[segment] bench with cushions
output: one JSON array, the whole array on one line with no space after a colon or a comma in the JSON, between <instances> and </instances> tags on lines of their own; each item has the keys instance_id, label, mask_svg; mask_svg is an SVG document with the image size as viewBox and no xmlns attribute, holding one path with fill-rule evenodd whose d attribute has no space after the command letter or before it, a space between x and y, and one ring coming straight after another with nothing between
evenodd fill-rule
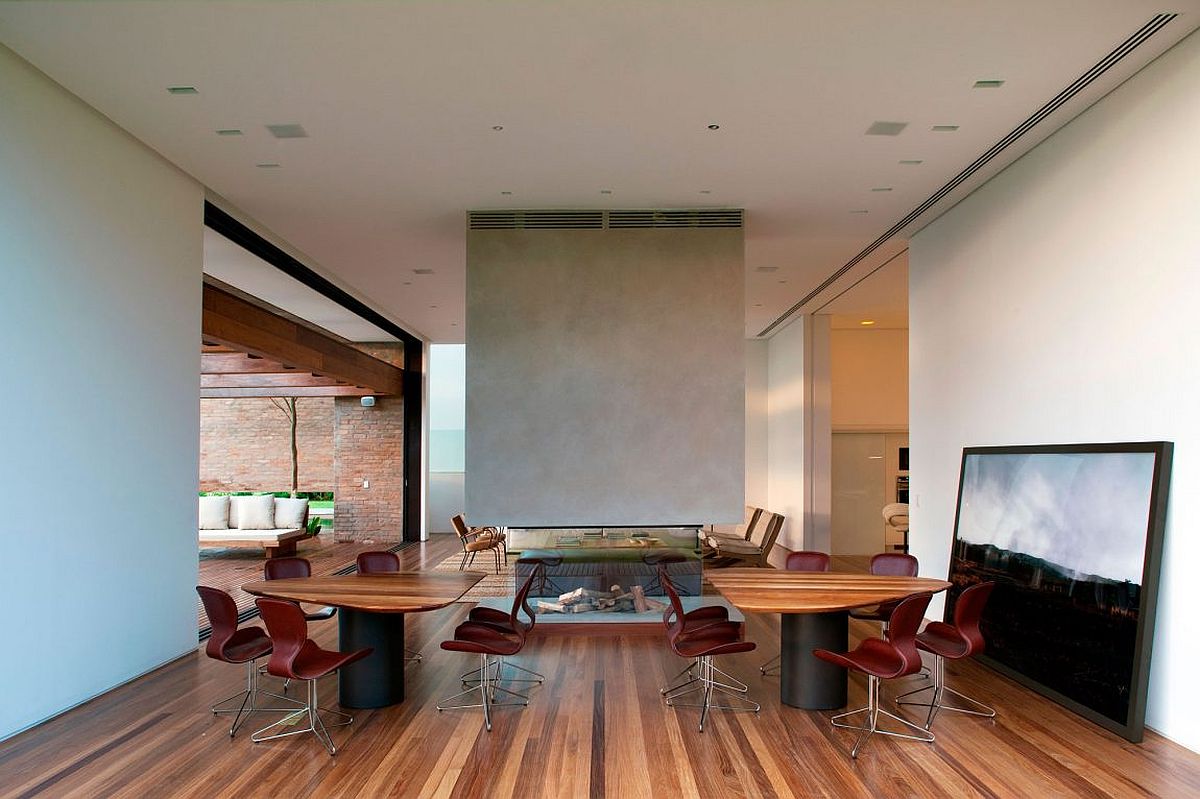
<instances>
[{"instance_id":1,"label":"bench with cushions","mask_svg":"<svg viewBox=\"0 0 1200 799\"><path fill-rule=\"evenodd\" d=\"M297 541L305 537L309 513L308 499L281 498L270 495L249 496L205 496L199 498L199 544L203 547L263 547L268 558L295 555Z\"/></svg>"}]
</instances>

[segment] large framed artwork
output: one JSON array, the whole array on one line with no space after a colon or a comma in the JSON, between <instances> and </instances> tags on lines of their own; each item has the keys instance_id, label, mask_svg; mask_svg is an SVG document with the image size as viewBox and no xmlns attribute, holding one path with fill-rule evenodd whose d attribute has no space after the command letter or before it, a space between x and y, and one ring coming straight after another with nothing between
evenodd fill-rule
<instances>
[{"instance_id":1,"label":"large framed artwork","mask_svg":"<svg viewBox=\"0 0 1200 799\"><path fill-rule=\"evenodd\" d=\"M981 621L987 647L983 662L1135 743L1142 739L1154 619L1172 456L1171 442L1124 443L964 448L962 461L946 617L952 619L954 599L968 586L991 579L997 583Z\"/></svg>"}]
</instances>

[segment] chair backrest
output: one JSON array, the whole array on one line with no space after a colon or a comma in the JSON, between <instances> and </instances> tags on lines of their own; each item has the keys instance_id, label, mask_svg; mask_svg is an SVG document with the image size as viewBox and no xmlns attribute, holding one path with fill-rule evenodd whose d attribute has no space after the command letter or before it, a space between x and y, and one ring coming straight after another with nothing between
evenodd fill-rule
<instances>
[{"instance_id":1,"label":"chair backrest","mask_svg":"<svg viewBox=\"0 0 1200 799\"><path fill-rule=\"evenodd\" d=\"M226 591L207 586L195 586L209 619L211 631L206 647L206 654L215 659L224 660L224 647L238 629L238 613L235 601Z\"/></svg>"},{"instance_id":2,"label":"chair backrest","mask_svg":"<svg viewBox=\"0 0 1200 799\"><path fill-rule=\"evenodd\" d=\"M831 558L827 553L815 551L796 551L789 554L785 563L785 568L790 571L809 572L829 572L831 568Z\"/></svg>"},{"instance_id":3,"label":"chair backrest","mask_svg":"<svg viewBox=\"0 0 1200 799\"><path fill-rule=\"evenodd\" d=\"M907 532L909 529L909 507L907 503L891 503L884 506L882 510L882 516L886 524L902 532Z\"/></svg>"},{"instance_id":4,"label":"chair backrest","mask_svg":"<svg viewBox=\"0 0 1200 799\"><path fill-rule=\"evenodd\" d=\"M782 526L784 522L784 515L777 513L771 513L769 519L765 526L764 534L761 541L758 545L760 549L759 565L764 567L768 564L769 556L781 531Z\"/></svg>"},{"instance_id":5,"label":"chair backrest","mask_svg":"<svg viewBox=\"0 0 1200 799\"><path fill-rule=\"evenodd\" d=\"M533 628L536 622L536 615L528 604L528 595L534 582L545 569L545 564L541 558L521 558L517 560L517 564L533 565L527 577L515 596L510 613L509 622L513 629L518 631L523 635ZM530 617L527 623L520 620L519 613L522 609Z\"/></svg>"},{"instance_id":6,"label":"chair backrest","mask_svg":"<svg viewBox=\"0 0 1200 799\"><path fill-rule=\"evenodd\" d=\"M293 669L293 663L308 643L307 624L303 612L297 604L291 601L268 598L258 598L256 604L271 639L273 648L267 667L268 673L277 676L292 678L297 677Z\"/></svg>"},{"instance_id":7,"label":"chair backrest","mask_svg":"<svg viewBox=\"0 0 1200 799\"><path fill-rule=\"evenodd\" d=\"M400 559L395 553L384 551L367 551L359 554L356 559L358 574L373 574L392 573L400 571Z\"/></svg>"},{"instance_id":8,"label":"chair backrest","mask_svg":"<svg viewBox=\"0 0 1200 799\"><path fill-rule=\"evenodd\" d=\"M771 514L761 508L754 508L751 516L746 528L744 539L756 545L760 545L765 533Z\"/></svg>"},{"instance_id":9,"label":"chair backrest","mask_svg":"<svg viewBox=\"0 0 1200 799\"><path fill-rule=\"evenodd\" d=\"M983 610L996 584L995 582L984 582L965 589L954 602L954 625L968 646L967 657L984 651L985 643L979 626Z\"/></svg>"},{"instance_id":10,"label":"chair backrest","mask_svg":"<svg viewBox=\"0 0 1200 799\"><path fill-rule=\"evenodd\" d=\"M463 514L457 514L451 518L451 521L455 531L461 539L465 539L469 534L469 528L465 522L465 518Z\"/></svg>"},{"instance_id":11,"label":"chair backrest","mask_svg":"<svg viewBox=\"0 0 1200 799\"><path fill-rule=\"evenodd\" d=\"M685 612L680 598L674 587L667 569L669 562L663 562L658 565L659 580L669 600L669 607L664 610L663 621L669 640L673 640L683 626Z\"/></svg>"},{"instance_id":12,"label":"chair backrest","mask_svg":"<svg viewBox=\"0 0 1200 799\"><path fill-rule=\"evenodd\" d=\"M269 580L297 578L305 578L311 576L311 565L307 559L298 557L268 558L264 564L264 579Z\"/></svg>"},{"instance_id":13,"label":"chair backrest","mask_svg":"<svg viewBox=\"0 0 1200 799\"><path fill-rule=\"evenodd\" d=\"M904 553L887 552L874 555L870 562L870 574L879 576L915 577L918 573L919 563L917 557Z\"/></svg>"},{"instance_id":14,"label":"chair backrest","mask_svg":"<svg viewBox=\"0 0 1200 799\"><path fill-rule=\"evenodd\" d=\"M920 671L922 664L921 657L916 645L916 636L928 605L932 597L932 593L924 592L908 596L897 604L891 614L886 635L888 641L904 659L905 667L896 677L908 675Z\"/></svg>"}]
</instances>

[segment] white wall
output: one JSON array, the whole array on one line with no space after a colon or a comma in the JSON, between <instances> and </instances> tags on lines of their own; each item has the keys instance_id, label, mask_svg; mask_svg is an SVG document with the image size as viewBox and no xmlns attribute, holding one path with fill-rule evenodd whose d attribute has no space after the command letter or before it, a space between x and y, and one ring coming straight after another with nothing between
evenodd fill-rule
<instances>
[{"instance_id":1,"label":"white wall","mask_svg":"<svg viewBox=\"0 0 1200 799\"><path fill-rule=\"evenodd\" d=\"M1200 606L1200 583L1195 576L1200 550L1195 521L1200 515L1200 360L1195 339L1200 297L1200 101L1195 84L1200 71L1200 36L1195 33L913 238L910 255L911 421L913 491L912 542L925 574L938 576L947 570L962 446L978 445L1166 439L1176 444L1151 677L1147 724L1200 752L1200 699L1192 680L1200 653L1196 608Z\"/></svg>"},{"instance_id":2,"label":"white wall","mask_svg":"<svg viewBox=\"0 0 1200 799\"><path fill-rule=\"evenodd\" d=\"M768 341L751 339L745 342L746 352L746 379L745 422L746 431L745 504L756 507L766 507L768 502Z\"/></svg>"},{"instance_id":3,"label":"white wall","mask_svg":"<svg viewBox=\"0 0 1200 799\"><path fill-rule=\"evenodd\" d=\"M908 423L908 331L904 329L835 329L831 331L831 349L832 425L834 430L846 432L866 431L870 432L906 430Z\"/></svg>"},{"instance_id":4,"label":"white wall","mask_svg":"<svg viewBox=\"0 0 1200 799\"><path fill-rule=\"evenodd\" d=\"M0 739L195 648L197 555L195 533L198 472L198 390L202 252L202 188L9 51L0 46L0 338L4 343L4 386L0 396L0 484L5 492L0 591L0 638L8 649L0 662Z\"/></svg>"}]
</instances>

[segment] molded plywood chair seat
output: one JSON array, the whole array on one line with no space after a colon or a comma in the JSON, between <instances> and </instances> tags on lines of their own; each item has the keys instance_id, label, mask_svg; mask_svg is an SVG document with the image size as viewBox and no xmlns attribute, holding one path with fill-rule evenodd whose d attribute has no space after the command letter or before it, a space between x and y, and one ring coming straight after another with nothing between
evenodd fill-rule
<instances>
[{"instance_id":1,"label":"molded plywood chair seat","mask_svg":"<svg viewBox=\"0 0 1200 799\"><path fill-rule=\"evenodd\" d=\"M511 610L507 612L498 609L479 606L472 608L468 615L467 621L491 626L503 632L516 633L526 638L536 623L536 614L528 605L528 592L523 596L515 596ZM504 656L497 656L489 661L488 668L495 667L495 681L504 680L504 667L530 675L529 679L509 677L508 682L544 683L544 675L505 660ZM531 585L545 583L544 571L547 565L556 565L562 562L561 557L522 557L516 561L517 565L532 566L529 576ZM475 669L463 675L464 683L480 681L479 670ZM519 618L522 611L526 614L528 621Z\"/></svg>"},{"instance_id":2,"label":"molded plywood chair seat","mask_svg":"<svg viewBox=\"0 0 1200 799\"><path fill-rule=\"evenodd\" d=\"M704 539L712 538L722 540L746 541L751 539L760 522L765 522L769 514L765 513L763 509L750 506L745 507L746 514L743 524L737 527L741 528L733 532L722 532L714 531L707 534Z\"/></svg>"},{"instance_id":3,"label":"molded plywood chair seat","mask_svg":"<svg viewBox=\"0 0 1200 799\"><path fill-rule=\"evenodd\" d=\"M311 576L311 564L307 559L298 557L286 557L267 560L264 564L264 580L268 580L298 578L306 578ZM308 622L325 620L333 617L338 610L334 607L323 607L316 611L305 613L305 618Z\"/></svg>"},{"instance_id":4,"label":"molded plywood chair seat","mask_svg":"<svg viewBox=\"0 0 1200 799\"><path fill-rule=\"evenodd\" d=\"M751 565L763 568L768 566L769 557L781 530L784 518L781 514L771 513L765 524L761 523L756 527L749 540L743 541L710 538L707 542L711 548L709 563L715 566ZM758 531L761 527L761 538L758 537Z\"/></svg>"},{"instance_id":5,"label":"molded plywood chair seat","mask_svg":"<svg viewBox=\"0 0 1200 799\"><path fill-rule=\"evenodd\" d=\"M884 638L868 638L855 649L844 653L837 653L823 649L813 650L816 657L844 668L866 674L868 678L868 706L832 716L830 721L835 727L858 730L859 734L851 753L851 758L856 758L862 746L874 733L929 743L934 740L934 736L926 730L882 709L879 698L881 680L898 678L917 673L921 667L921 657L917 649L916 635L932 595L920 592L898 602L892 612L890 625ZM880 716L888 717L913 732L902 732L882 729L879 725ZM860 714L866 714L862 725L847 724L843 719Z\"/></svg>"},{"instance_id":6,"label":"molded plywood chair seat","mask_svg":"<svg viewBox=\"0 0 1200 799\"><path fill-rule=\"evenodd\" d=\"M785 569L789 571L806 572L829 572L831 568L831 557L824 552L803 550L790 553L785 562ZM778 655L760 667L760 672L765 675L778 669L780 664L780 656Z\"/></svg>"},{"instance_id":7,"label":"molded plywood chair seat","mask_svg":"<svg viewBox=\"0 0 1200 799\"><path fill-rule=\"evenodd\" d=\"M728 623L730 619L728 608L722 605L713 605L703 606L684 612L680 601L677 608L674 602L667 612L673 618L681 622L686 631L693 632L705 626L716 623ZM663 553L654 558L658 574L656 582L665 595L679 597L679 593L669 571L669 565L684 562L688 559L679 553ZM698 682L697 672L701 663L696 659L672 679L670 684L659 691L664 695L671 695ZM720 675L727 681L719 683L722 687L744 693L748 691L748 686L714 665L712 668L715 673ZM689 678L682 682L676 682L685 676Z\"/></svg>"},{"instance_id":8,"label":"molded plywood chair seat","mask_svg":"<svg viewBox=\"0 0 1200 799\"><path fill-rule=\"evenodd\" d=\"M256 705L260 692L289 703L293 700L260 690L258 686L259 671L255 666L256 660L272 652L272 640L261 627L253 626L238 629L238 613L235 602L229 594L219 589L206 586L195 586L211 624L211 633L206 646L206 656L219 661L234 664L247 664L246 688L233 695L214 704L211 709L214 714L236 714L228 734L232 737L248 715L257 711L292 712L295 707L265 708ZM238 706L220 707L240 699Z\"/></svg>"},{"instance_id":9,"label":"molded plywood chair seat","mask_svg":"<svg viewBox=\"0 0 1200 799\"><path fill-rule=\"evenodd\" d=\"M990 581L966 588L956 600L954 607L954 621L952 625L934 621L915 637L918 649L934 654L933 683L898 696L896 704L921 706L928 709L925 728L929 730L937 712L944 710L991 718L995 717L996 710L947 686L945 682L945 661L970 658L984 651L985 643L980 627L982 612L996 584ZM943 702L947 693L975 706L970 708L947 705ZM904 701L909 697L927 691L933 691L928 702Z\"/></svg>"},{"instance_id":10,"label":"molded plywood chair seat","mask_svg":"<svg viewBox=\"0 0 1200 799\"><path fill-rule=\"evenodd\" d=\"M357 554L356 562L357 572L364 575L395 573L400 572L400 559L396 553L387 551L368 551ZM405 647L406 662L421 662L423 658L420 652Z\"/></svg>"},{"instance_id":11,"label":"molded plywood chair seat","mask_svg":"<svg viewBox=\"0 0 1200 799\"><path fill-rule=\"evenodd\" d=\"M873 576L917 577L919 568L919 563L917 557L904 553L879 553L871 558L869 570ZM851 617L862 620L877 621L882 623L884 632L886 632L890 616L898 602L888 602L872 608L855 609L850 612Z\"/></svg>"},{"instance_id":12,"label":"molded plywood chair seat","mask_svg":"<svg viewBox=\"0 0 1200 799\"><path fill-rule=\"evenodd\" d=\"M463 548L463 555L459 570L463 570L472 563L477 553L484 551L492 551L494 559L496 572L500 574L501 566L501 556L507 557L506 546L506 537L498 529L491 527L470 528L466 523L465 518L462 514L457 514L450 519Z\"/></svg>"},{"instance_id":13,"label":"molded plywood chair seat","mask_svg":"<svg viewBox=\"0 0 1200 799\"><path fill-rule=\"evenodd\" d=\"M308 687L307 701L303 706L276 722L255 732L251 737L255 743L310 732L319 739L332 756L337 750L320 715L317 680L372 653L373 649L365 648L350 652L343 652L323 649L307 637L307 624L302 611L296 603L286 600L259 598L256 603L272 641L273 651L266 667L269 674L291 680L306 680ZM308 727L267 735L268 730L296 725L305 716L308 720ZM352 717L339 711L325 711L344 719L329 726L345 726L353 721Z\"/></svg>"},{"instance_id":14,"label":"molded plywood chair seat","mask_svg":"<svg viewBox=\"0 0 1200 799\"><path fill-rule=\"evenodd\" d=\"M490 659L512 656L520 652L524 645L528 631L533 625L522 622L517 616L518 609L527 607L527 597L537 573L531 571L514 598L514 609L505 625L465 621L455 629L454 638L440 643L444 650L479 654L478 683L437 703L437 711L478 707L482 707L486 731L491 732L491 708L498 706L524 706L528 704L528 697L500 686L498 678L492 674ZM479 691L480 699L479 703L457 704L450 703ZM497 692L516 698L509 701L496 701Z\"/></svg>"}]
</instances>

